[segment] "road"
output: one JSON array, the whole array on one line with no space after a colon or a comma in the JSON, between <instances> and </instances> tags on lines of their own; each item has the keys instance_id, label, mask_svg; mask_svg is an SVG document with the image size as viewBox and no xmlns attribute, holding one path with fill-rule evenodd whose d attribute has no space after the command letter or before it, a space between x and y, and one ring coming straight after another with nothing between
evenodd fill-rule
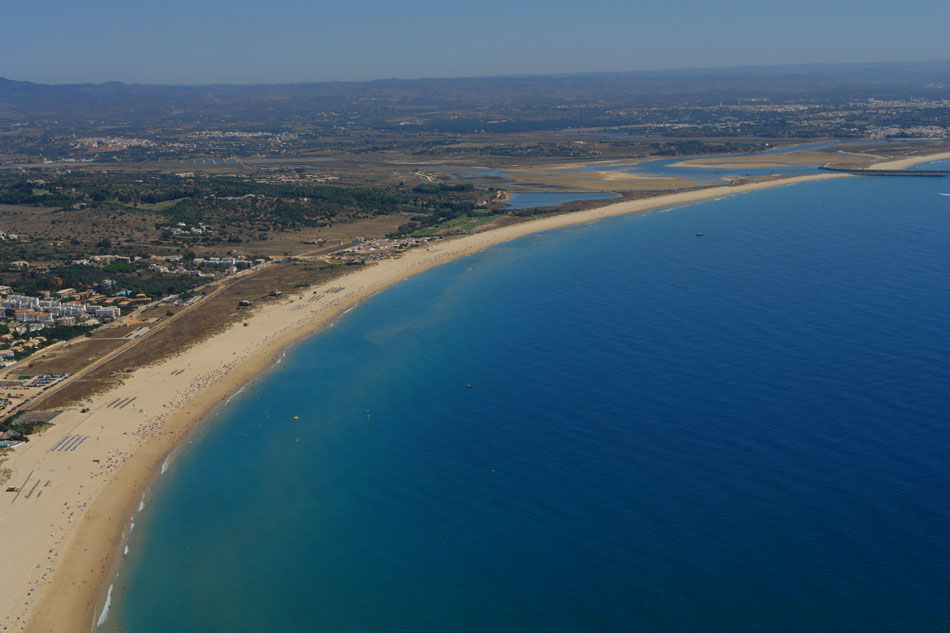
<instances>
[{"instance_id":1,"label":"road","mask_svg":"<svg viewBox=\"0 0 950 633\"><path fill-rule=\"evenodd\" d=\"M144 341L154 336L189 313L221 293L238 281L257 274L275 263L267 262L258 267L240 272L222 282L212 282L220 284L217 288L194 303L187 306L172 316L165 319L137 338L130 339L128 343L117 348L51 388L30 402L30 409L36 409L40 403L67 386L81 379ZM349 248L352 244L340 246L333 244L295 255L294 259L330 254ZM151 308L161 303L164 299L149 304L138 311ZM28 358L35 360L34 355Z\"/></svg>"},{"instance_id":2,"label":"road","mask_svg":"<svg viewBox=\"0 0 950 633\"><path fill-rule=\"evenodd\" d=\"M145 333L103 356L34 399L30 404L30 409L36 409L40 403L67 386L89 374L124 353L166 328L198 307L222 292L232 284L224 283L198 301L184 308L172 316L168 317ZM258 268L254 273L259 272Z\"/></svg>"}]
</instances>

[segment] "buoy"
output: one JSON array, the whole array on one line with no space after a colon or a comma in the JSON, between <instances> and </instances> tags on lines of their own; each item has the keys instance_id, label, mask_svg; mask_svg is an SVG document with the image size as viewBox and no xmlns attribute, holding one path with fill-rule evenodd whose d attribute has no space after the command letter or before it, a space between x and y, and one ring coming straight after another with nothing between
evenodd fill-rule
<instances>
[{"instance_id":1,"label":"buoy","mask_svg":"<svg viewBox=\"0 0 950 633\"><path fill-rule=\"evenodd\" d=\"M295 420L299 419L299 416L294 416L293 419Z\"/></svg>"}]
</instances>

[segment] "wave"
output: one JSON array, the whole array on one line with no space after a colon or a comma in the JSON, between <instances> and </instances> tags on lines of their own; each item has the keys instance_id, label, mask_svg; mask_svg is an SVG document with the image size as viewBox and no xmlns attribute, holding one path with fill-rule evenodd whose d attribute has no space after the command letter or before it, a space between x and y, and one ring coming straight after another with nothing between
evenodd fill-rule
<instances>
[{"instance_id":1,"label":"wave","mask_svg":"<svg viewBox=\"0 0 950 633\"><path fill-rule=\"evenodd\" d=\"M107 596L104 604L103 609L97 621L97 626L102 626L107 619L109 611L111 604L111 598L114 585L115 584L111 584L107 592Z\"/></svg>"},{"instance_id":2,"label":"wave","mask_svg":"<svg viewBox=\"0 0 950 633\"><path fill-rule=\"evenodd\" d=\"M245 390L246 385L243 385L240 389L228 398L226 400L223 405L226 406L237 396Z\"/></svg>"},{"instance_id":3,"label":"wave","mask_svg":"<svg viewBox=\"0 0 950 633\"><path fill-rule=\"evenodd\" d=\"M164 474L167 470L169 464L170 456L168 456L163 463L161 469L160 474Z\"/></svg>"}]
</instances>

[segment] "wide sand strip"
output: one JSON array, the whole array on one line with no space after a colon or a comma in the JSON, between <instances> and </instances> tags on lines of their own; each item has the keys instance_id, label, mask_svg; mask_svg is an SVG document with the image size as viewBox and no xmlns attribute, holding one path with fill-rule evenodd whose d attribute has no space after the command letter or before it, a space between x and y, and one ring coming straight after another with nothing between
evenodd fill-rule
<instances>
[{"instance_id":1,"label":"wide sand strip","mask_svg":"<svg viewBox=\"0 0 950 633\"><path fill-rule=\"evenodd\" d=\"M886 170L903 169L925 162L945 160L950 160L950 151L941 153L911 157L883 162L869 166L869 169L882 169Z\"/></svg>"},{"instance_id":2,"label":"wide sand strip","mask_svg":"<svg viewBox=\"0 0 950 633\"><path fill-rule=\"evenodd\" d=\"M21 494L5 493L0 498L0 541L6 545L0 558L0 629L37 631L62 633L87 632L95 625L115 572L113 556L122 556L122 544L149 485L160 475L172 451L188 438L196 423L272 364L281 351L295 341L321 329L350 307L400 280L433 267L528 234L661 207L684 205L714 198L809 181L853 177L843 174L820 174L735 186L719 186L640 200L626 201L575 213L545 217L415 249L395 259L386 260L257 310L247 320L248 326L237 324L174 357L137 370L119 387L93 399L85 415L76 408L59 415L53 428L16 449L5 465L14 471L10 483L22 487ZM948 154L890 162L889 169L949 156Z\"/></svg>"}]
</instances>

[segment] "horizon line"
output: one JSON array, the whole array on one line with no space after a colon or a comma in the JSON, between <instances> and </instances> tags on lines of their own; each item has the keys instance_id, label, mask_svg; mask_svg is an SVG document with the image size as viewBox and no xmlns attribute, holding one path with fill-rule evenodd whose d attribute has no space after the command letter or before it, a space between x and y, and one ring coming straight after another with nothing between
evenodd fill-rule
<instances>
[{"instance_id":1,"label":"horizon line","mask_svg":"<svg viewBox=\"0 0 950 633\"><path fill-rule=\"evenodd\" d=\"M20 83L38 86L63 87L74 86L106 86L111 85L169 87L219 87L228 86L239 87L290 86L324 84L364 84L378 82L447 81L454 80L586 77L637 75L661 75L665 73L693 73L803 68L818 68L860 66L884 66L901 65L950 64L950 59L935 58L922 60L907 60L856 62L817 62L728 66L684 67L659 69L585 71L558 73L527 73L445 76L399 77L379 77L371 79L353 80L311 80L276 82L251 82L245 83L223 82L195 83L168 83L130 82L118 80L52 83L38 82L21 79L14 79L0 75L0 82Z\"/></svg>"}]
</instances>

